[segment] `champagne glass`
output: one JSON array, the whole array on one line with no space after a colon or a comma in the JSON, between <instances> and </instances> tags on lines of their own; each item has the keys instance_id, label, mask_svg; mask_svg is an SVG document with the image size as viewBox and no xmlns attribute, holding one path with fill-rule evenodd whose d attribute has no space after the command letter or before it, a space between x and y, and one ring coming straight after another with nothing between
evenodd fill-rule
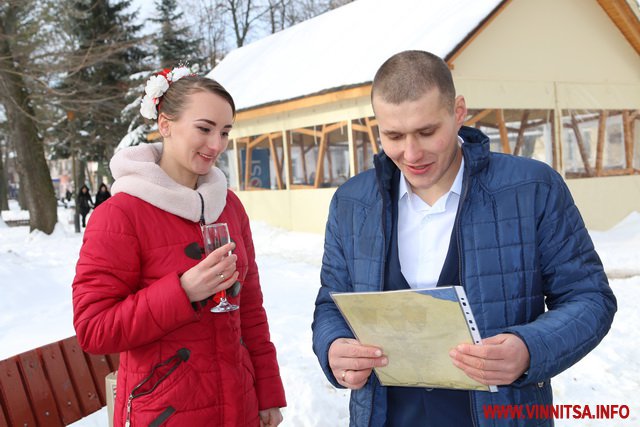
<instances>
[{"instance_id":1,"label":"champagne glass","mask_svg":"<svg viewBox=\"0 0 640 427\"><path fill-rule=\"evenodd\" d=\"M208 255L216 249L223 246L231 241L227 223L217 223L215 224L209 224L202 227L205 255ZM226 290L222 290L214 295L214 302L217 297L221 298L219 304L211 309L211 312L218 313L233 311L239 309L238 305L229 303L226 297ZM231 256L231 251L227 254Z\"/></svg>"}]
</instances>

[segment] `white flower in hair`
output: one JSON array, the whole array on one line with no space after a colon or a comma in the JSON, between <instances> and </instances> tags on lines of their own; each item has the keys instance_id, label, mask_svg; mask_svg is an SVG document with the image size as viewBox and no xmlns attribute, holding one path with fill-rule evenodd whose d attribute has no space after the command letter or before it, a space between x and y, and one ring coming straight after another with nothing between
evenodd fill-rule
<instances>
[{"instance_id":1,"label":"white flower in hair","mask_svg":"<svg viewBox=\"0 0 640 427\"><path fill-rule=\"evenodd\" d=\"M174 82L186 76L192 75L193 73L189 68L185 66L181 66L181 67L174 68L170 74L170 78L171 82Z\"/></svg>"},{"instance_id":2,"label":"white flower in hair","mask_svg":"<svg viewBox=\"0 0 640 427\"><path fill-rule=\"evenodd\" d=\"M166 92L169 87L169 83L166 77L162 75L155 75L150 77L146 84L145 89L146 95L152 98L158 98Z\"/></svg>"},{"instance_id":3,"label":"white flower in hair","mask_svg":"<svg viewBox=\"0 0 640 427\"><path fill-rule=\"evenodd\" d=\"M186 76L195 75L187 66L181 66L170 70L167 68L149 78L145 87L145 94L142 100L140 111L142 116L148 119L156 119L158 116L157 106L167 90L172 83Z\"/></svg>"},{"instance_id":4,"label":"white flower in hair","mask_svg":"<svg viewBox=\"0 0 640 427\"><path fill-rule=\"evenodd\" d=\"M153 120L157 118L157 108L156 110L157 98L150 97L148 94L143 97L140 109L140 112L143 117L148 119Z\"/></svg>"}]
</instances>

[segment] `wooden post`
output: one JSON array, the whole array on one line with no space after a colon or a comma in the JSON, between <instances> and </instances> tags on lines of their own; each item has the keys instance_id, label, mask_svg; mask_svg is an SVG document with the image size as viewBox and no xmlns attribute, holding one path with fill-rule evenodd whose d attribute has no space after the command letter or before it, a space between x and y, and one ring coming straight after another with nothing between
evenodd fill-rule
<instances>
[{"instance_id":1,"label":"wooden post","mask_svg":"<svg viewBox=\"0 0 640 427\"><path fill-rule=\"evenodd\" d=\"M623 110L622 115L622 120L624 135L625 159L625 165L628 171L633 171L633 143L631 125L631 116L629 110Z\"/></svg>"},{"instance_id":2,"label":"wooden post","mask_svg":"<svg viewBox=\"0 0 640 427\"><path fill-rule=\"evenodd\" d=\"M283 159L285 166L286 164L285 171L285 185L287 189L291 189L292 179L292 172L291 153L291 149L290 145L287 131L283 129L282 131L283 141L283 153L284 159Z\"/></svg>"},{"instance_id":3,"label":"wooden post","mask_svg":"<svg viewBox=\"0 0 640 427\"><path fill-rule=\"evenodd\" d=\"M580 131L578 123L573 112L571 114L571 125L570 125L573 130L576 137L576 141L578 145L579 150L585 169L587 176L594 176L594 172L590 165L588 156L582 135Z\"/></svg>"},{"instance_id":4,"label":"wooden post","mask_svg":"<svg viewBox=\"0 0 640 427\"><path fill-rule=\"evenodd\" d=\"M235 173L236 180L235 184L237 191L241 190L241 176L240 157L240 153L238 145L238 139L234 137L233 142L233 150L234 150L236 174Z\"/></svg>"},{"instance_id":5,"label":"wooden post","mask_svg":"<svg viewBox=\"0 0 640 427\"><path fill-rule=\"evenodd\" d=\"M493 111L493 109L486 109L473 116L463 123L467 126L473 126Z\"/></svg>"},{"instance_id":6,"label":"wooden post","mask_svg":"<svg viewBox=\"0 0 640 427\"><path fill-rule=\"evenodd\" d=\"M306 184L309 184L307 172L306 159L306 152L304 148L304 145L303 136L299 134L298 141L300 149L302 163L303 175L304 180L302 181Z\"/></svg>"},{"instance_id":7,"label":"wooden post","mask_svg":"<svg viewBox=\"0 0 640 427\"><path fill-rule=\"evenodd\" d=\"M357 172L357 166L356 145L354 139L352 120L348 120L347 124L348 142L349 166L350 170L348 176L350 177L354 176Z\"/></svg>"},{"instance_id":8,"label":"wooden post","mask_svg":"<svg viewBox=\"0 0 640 427\"><path fill-rule=\"evenodd\" d=\"M369 138L372 149L373 154L378 154L379 150L373 130L373 126L374 126L372 119L371 121L368 117L366 118L365 119L365 123L367 127L368 131Z\"/></svg>"},{"instance_id":9,"label":"wooden post","mask_svg":"<svg viewBox=\"0 0 640 427\"><path fill-rule=\"evenodd\" d=\"M275 168L277 188L280 190L283 189L283 182L282 178L281 165L273 139L273 134L270 133L268 137L269 143L270 152L273 159L273 163Z\"/></svg>"},{"instance_id":10,"label":"wooden post","mask_svg":"<svg viewBox=\"0 0 640 427\"><path fill-rule=\"evenodd\" d=\"M504 109L497 109L496 112L497 120L499 125L500 137L502 145L502 152L510 155L511 151L508 138L508 134L504 117Z\"/></svg>"},{"instance_id":11,"label":"wooden post","mask_svg":"<svg viewBox=\"0 0 640 427\"><path fill-rule=\"evenodd\" d=\"M596 157L595 170L596 176L601 176L603 171L603 155L606 137L606 125L608 114L607 110L602 110L600 114L598 127L597 144Z\"/></svg>"},{"instance_id":12,"label":"wooden post","mask_svg":"<svg viewBox=\"0 0 640 427\"><path fill-rule=\"evenodd\" d=\"M250 181L251 173L252 153L253 147L252 147L250 138L248 138L245 151L245 171L244 190L248 190L252 187Z\"/></svg>"},{"instance_id":13,"label":"wooden post","mask_svg":"<svg viewBox=\"0 0 640 427\"><path fill-rule=\"evenodd\" d=\"M323 125L322 128L320 144L318 152L318 156L316 166L316 172L314 186L315 188L319 188L324 179L324 159L326 147L327 136L325 132L326 126L327 125Z\"/></svg>"},{"instance_id":14,"label":"wooden post","mask_svg":"<svg viewBox=\"0 0 640 427\"><path fill-rule=\"evenodd\" d=\"M516 144L514 148L513 154L518 156L524 142L524 132L527 127L529 112L529 110L524 110L521 122L516 141Z\"/></svg>"}]
</instances>

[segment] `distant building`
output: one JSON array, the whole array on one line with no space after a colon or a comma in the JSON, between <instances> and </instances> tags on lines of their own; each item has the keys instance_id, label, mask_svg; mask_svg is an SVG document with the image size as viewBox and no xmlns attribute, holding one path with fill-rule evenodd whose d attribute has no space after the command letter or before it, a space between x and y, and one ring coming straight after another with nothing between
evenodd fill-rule
<instances>
[{"instance_id":1,"label":"distant building","mask_svg":"<svg viewBox=\"0 0 640 427\"><path fill-rule=\"evenodd\" d=\"M464 95L470 110L467 125L479 127L492 137L492 150L541 159L565 176L589 228L608 229L634 209L640 211L640 16L636 0L359 0L231 52L209 75L222 83L235 98L239 110L232 134L233 142L221 163L252 218L294 230L323 232L330 198L339 183L372 166L372 155L380 151L376 123L369 101L372 76L382 62L394 53L408 49L428 50L443 57L451 67L458 93Z\"/></svg>"}]
</instances>

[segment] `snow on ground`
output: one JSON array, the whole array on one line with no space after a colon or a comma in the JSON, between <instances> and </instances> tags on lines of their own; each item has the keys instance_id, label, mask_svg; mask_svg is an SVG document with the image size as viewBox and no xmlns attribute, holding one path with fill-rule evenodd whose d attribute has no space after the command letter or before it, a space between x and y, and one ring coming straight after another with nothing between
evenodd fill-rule
<instances>
[{"instance_id":1,"label":"snow on ground","mask_svg":"<svg viewBox=\"0 0 640 427\"><path fill-rule=\"evenodd\" d=\"M254 221L252 225L266 308L270 319L272 338L276 346L289 406L283 410L285 427L331 427L348 425L348 392L332 388L322 374L311 348L311 325L314 299L318 288L323 239L320 235L289 232ZM75 335L72 325L71 286L75 265L81 244L81 235L73 232L72 215L70 210L59 208L59 223L51 236L38 232L29 233L28 227L8 227L0 220L0 360L45 344ZM619 309L611 331L599 347L574 366L553 379L555 404L586 405L606 404L629 405L630 418L609 420L556 420L556 426L599 426L638 425L640 409L637 396L640 389L639 313L634 302L640 300L640 214L634 213L608 232L592 232L592 237L611 279L611 285L618 299ZM106 410L102 410L76 423L74 427L107 427ZM22 218L19 212L5 212L1 218ZM12 203L12 211L18 208Z\"/></svg>"}]
</instances>

